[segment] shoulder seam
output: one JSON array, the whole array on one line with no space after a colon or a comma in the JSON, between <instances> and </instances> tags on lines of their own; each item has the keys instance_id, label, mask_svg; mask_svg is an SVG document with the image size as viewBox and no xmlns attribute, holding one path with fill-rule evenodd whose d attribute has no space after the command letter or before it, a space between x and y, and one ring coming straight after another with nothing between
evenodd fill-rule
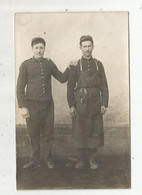
<instances>
[{"instance_id":1,"label":"shoulder seam","mask_svg":"<svg viewBox=\"0 0 142 195\"><path fill-rule=\"evenodd\" d=\"M31 60L33 58L29 58L31 59L28 59L22 62L22 64L23 64Z\"/></svg>"}]
</instances>

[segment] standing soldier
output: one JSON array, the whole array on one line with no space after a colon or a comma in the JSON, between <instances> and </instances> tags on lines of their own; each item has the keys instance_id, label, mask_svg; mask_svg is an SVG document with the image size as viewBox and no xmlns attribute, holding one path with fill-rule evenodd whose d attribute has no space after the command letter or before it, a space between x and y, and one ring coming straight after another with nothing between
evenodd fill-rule
<instances>
[{"instance_id":1,"label":"standing soldier","mask_svg":"<svg viewBox=\"0 0 142 195\"><path fill-rule=\"evenodd\" d=\"M76 169L83 169L88 161L91 169L97 169L98 165L96 162L96 157L97 147L104 145L103 122L103 113L104 115L108 106L108 87L105 73L104 68L101 62L92 57L92 52L94 47L93 43L93 39L90 35L85 35L80 38L80 48L82 52L82 59L78 60L76 66L72 66L67 86L67 96L68 102L70 109L70 113L72 117L72 138L73 144L78 150L79 156L78 160L76 164Z\"/></svg>"},{"instance_id":2,"label":"standing soldier","mask_svg":"<svg viewBox=\"0 0 142 195\"><path fill-rule=\"evenodd\" d=\"M54 163L51 156L51 150L53 139L54 112L54 105L52 97L51 76L53 76L62 83L64 83L68 80L69 74L69 68L66 69L64 73L60 72L57 67L52 60L43 57L45 50L46 43L44 39L40 37L35 37L37 38L32 39L31 43L33 54L33 58L27 60L22 63L20 69L17 85L17 93L18 105L21 111L22 116L26 119L28 129L31 141L32 149L32 159L29 163L25 164L23 168L29 168L37 166L40 166L40 135L42 132L44 151L45 161L49 169L54 168Z\"/></svg>"}]
</instances>

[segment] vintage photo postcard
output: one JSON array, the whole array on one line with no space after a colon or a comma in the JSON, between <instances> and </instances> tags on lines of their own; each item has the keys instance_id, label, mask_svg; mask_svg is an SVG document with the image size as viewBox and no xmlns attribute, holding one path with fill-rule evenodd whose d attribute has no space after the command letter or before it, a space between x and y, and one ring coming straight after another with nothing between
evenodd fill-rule
<instances>
[{"instance_id":1,"label":"vintage photo postcard","mask_svg":"<svg viewBox=\"0 0 142 195\"><path fill-rule=\"evenodd\" d=\"M70 189L127 189L131 188L131 180L130 123L129 118L130 114L129 93L129 13L124 11L122 12L63 12L33 13L15 13L14 19L15 31L15 68L16 116L16 168L17 190L31 190Z\"/></svg>"}]
</instances>

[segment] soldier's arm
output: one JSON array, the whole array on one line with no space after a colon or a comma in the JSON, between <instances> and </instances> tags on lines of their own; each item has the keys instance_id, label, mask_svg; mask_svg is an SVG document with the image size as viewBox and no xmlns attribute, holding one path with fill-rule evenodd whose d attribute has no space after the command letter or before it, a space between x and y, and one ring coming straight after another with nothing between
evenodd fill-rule
<instances>
[{"instance_id":1,"label":"soldier's arm","mask_svg":"<svg viewBox=\"0 0 142 195\"><path fill-rule=\"evenodd\" d=\"M62 73L57 67L54 63L54 62L50 60L50 61L52 68L52 75L55 76L53 77L59 81L59 82L64 83L68 81L70 69L67 67L65 71Z\"/></svg>"},{"instance_id":2,"label":"soldier's arm","mask_svg":"<svg viewBox=\"0 0 142 195\"><path fill-rule=\"evenodd\" d=\"M102 106L108 107L108 102L109 96L108 85L105 72L104 68L101 62L99 62L100 68L100 84L102 85L100 85L102 100Z\"/></svg>"},{"instance_id":3,"label":"soldier's arm","mask_svg":"<svg viewBox=\"0 0 142 195\"><path fill-rule=\"evenodd\" d=\"M18 106L19 108L26 107L25 92L25 88L27 84L27 75L26 64L24 63L22 63L19 70L19 74L17 82L17 94Z\"/></svg>"},{"instance_id":4,"label":"soldier's arm","mask_svg":"<svg viewBox=\"0 0 142 195\"><path fill-rule=\"evenodd\" d=\"M67 100L70 108L74 106L75 108L75 95L74 91L76 86L77 78L77 68L78 67L74 66L73 67L72 66L70 70L69 79L67 85Z\"/></svg>"}]
</instances>

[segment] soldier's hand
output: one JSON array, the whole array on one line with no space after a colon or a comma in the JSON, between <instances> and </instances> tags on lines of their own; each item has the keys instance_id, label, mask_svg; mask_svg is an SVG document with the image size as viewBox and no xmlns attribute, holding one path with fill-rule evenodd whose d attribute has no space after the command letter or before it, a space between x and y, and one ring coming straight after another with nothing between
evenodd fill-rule
<instances>
[{"instance_id":1,"label":"soldier's hand","mask_svg":"<svg viewBox=\"0 0 142 195\"><path fill-rule=\"evenodd\" d=\"M73 105L70 109L70 113L72 117L75 117L76 113L76 109Z\"/></svg>"},{"instance_id":2,"label":"soldier's hand","mask_svg":"<svg viewBox=\"0 0 142 195\"><path fill-rule=\"evenodd\" d=\"M106 107L105 106L101 106L101 114L104 115L106 111Z\"/></svg>"},{"instance_id":3,"label":"soldier's hand","mask_svg":"<svg viewBox=\"0 0 142 195\"><path fill-rule=\"evenodd\" d=\"M20 108L20 112L23 118L26 119L30 117L29 110L27 108L23 107L24 108Z\"/></svg>"},{"instance_id":4,"label":"soldier's hand","mask_svg":"<svg viewBox=\"0 0 142 195\"><path fill-rule=\"evenodd\" d=\"M69 69L73 66L76 66L78 61L76 60L71 60L68 67Z\"/></svg>"}]
</instances>

